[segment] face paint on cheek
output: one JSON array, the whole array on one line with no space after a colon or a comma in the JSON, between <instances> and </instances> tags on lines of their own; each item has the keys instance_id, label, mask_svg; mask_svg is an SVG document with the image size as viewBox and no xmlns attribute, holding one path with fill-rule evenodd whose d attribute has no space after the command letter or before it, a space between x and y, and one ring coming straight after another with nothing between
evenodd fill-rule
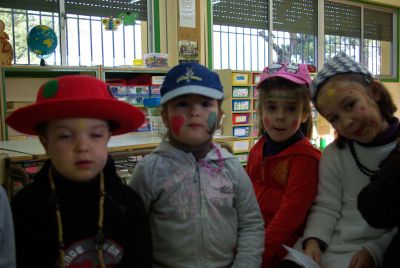
<instances>
[{"instance_id":1,"label":"face paint on cheek","mask_svg":"<svg viewBox=\"0 0 400 268\"><path fill-rule=\"evenodd\" d=\"M263 123L265 128L269 128L271 126L271 122L269 118L264 118Z\"/></svg>"},{"instance_id":2,"label":"face paint on cheek","mask_svg":"<svg viewBox=\"0 0 400 268\"><path fill-rule=\"evenodd\" d=\"M298 119L294 120L294 121L291 126L292 129L294 129L298 128L299 124L299 120Z\"/></svg>"},{"instance_id":3,"label":"face paint on cheek","mask_svg":"<svg viewBox=\"0 0 400 268\"><path fill-rule=\"evenodd\" d=\"M170 120L170 124L172 133L178 136L179 136L180 130L185 120L183 116L172 116Z\"/></svg>"},{"instance_id":4,"label":"face paint on cheek","mask_svg":"<svg viewBox=\"0 0 400 268\"><path fill-rule=\"evenodd\" d=\"M207 122L208 128L212 133L216 127L217 118L217 114L215 112L211 112L209 115Z\"/></svg>"}]
</instances>

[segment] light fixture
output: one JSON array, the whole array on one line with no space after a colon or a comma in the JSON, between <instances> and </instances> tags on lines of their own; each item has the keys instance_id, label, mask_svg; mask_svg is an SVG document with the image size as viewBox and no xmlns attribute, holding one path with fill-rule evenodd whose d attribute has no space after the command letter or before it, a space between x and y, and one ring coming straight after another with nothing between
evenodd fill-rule
<instances>
[{"instance_id":1,"label":"light fixture","mask_svg":"<svg viewBox=\"0 0 400 268\"><path fill-rule=\"evenodd\" d=\"M211 1L212 5L217 4L221 2L221 0L213 0Z\"/></svg>"},{"instance_id":2,"label":"light fixture","mask_svg":"<svg viewBox=\"0 0 400 268\"><path fill-rule=\"evenodd\" d=\"M129 3L132 4L140 1L141 0L129 0Z\"/></svg>"}]
</instances>

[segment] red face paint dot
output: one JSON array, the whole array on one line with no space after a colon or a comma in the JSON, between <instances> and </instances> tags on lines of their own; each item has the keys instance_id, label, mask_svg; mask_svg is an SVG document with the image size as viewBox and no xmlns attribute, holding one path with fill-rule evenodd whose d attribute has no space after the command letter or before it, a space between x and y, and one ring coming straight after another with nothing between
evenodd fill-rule
<instances>
[{"instance_id":1,"label":"red face paint dot","mask_svg":"<svg viewBox=\"0 0 400 268\"><path fill-rule=\"evenodd\" d=\"M172 116L170 120L170 124L172 133L176 135L177 136L179 136L180 130L185 120L183 116Z\"/></svg>"},{"instance_id":2,"label":"red face paint dot","mask_svg":"<svg viewBox=\"0 0 400 268\"><path fill-rule=\"evenodd\" d=\"M264 127L270 127L271 125L271 121L267 118L266 117L263 121Z\"/></svg>"},{"instance_id":3,"label":"red face paint dot","mask_svg":"<svg viewBox=\"0 0 400 268\"><path fill-rule=\"evenodd\" d=\"M298 119L294 120L294 121L291 126L292 130L293 129L297 128L299 124L299 120Z\"/></svg>"}]
</instances>

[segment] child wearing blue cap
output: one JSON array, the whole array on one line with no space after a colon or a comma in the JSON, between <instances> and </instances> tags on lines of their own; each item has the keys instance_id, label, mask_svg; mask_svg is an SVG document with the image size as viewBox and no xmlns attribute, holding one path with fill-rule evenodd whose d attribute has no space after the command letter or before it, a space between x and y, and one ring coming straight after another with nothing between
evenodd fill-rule
<instances>
[{"instance_id":1,"label":"child wearing blue cap","mask_svg":"<svg viewBox=\"0 0 400 268\"><path fill-rule=\"evenodd\" d=\"M319 166L319 182L317 195L308 217L303 239L298 242L299 247L303 246L304 252L325 268L334 268L383 267L399 267L398 256L396 265L385 265L390 263L388 256L395 257L399 255L399 246L392 248L392 254L384 254L393 236L391 229L377 229L368 225L370 217L363 218L357 207L358 205L365 216L372 213L378 217L377 223L383 216L392 217L391 222L376 224L376 227L392 228L399 225L398 216L399 193L399 174L393 167L399 165L399 161L391 162L392 169L385 163L382 167L380 163L389 156L397 146L400 133L399 120L393 116L396 108L388 91L381 82L373 78L371 74L366 68L343 53L341 53L327 61L312 83L312 101L321 115L328 120L338 134L338 138L324 149ZM381 199L372 198L369 194L358 200L358 195L369 183L384 186L381 182L386 180L387 184L385 188L377 187L377 191L381 191L382 195ZM376 209L385 204L381 209Z\"/></svg>"},{"instance_id":2,"label":"child wearing blue cap","mask_svg":"<svg viewBox=\"0 0 400 268\"><path fill-rule=\"evenodd\" d=\"M169 70L161 89L162 119L168 130L167 135L155 151L140 161L129 183L142 197L146 208L150 215L150 223L154 246L153 251L154 267L237 267L256 268L260 267L264 233L263 222L250 180L237 159L225 149L212 142L213 133L218 127L222 115L221 106L224 94L218 75L198 63L182 63Z\"/></svg>"}]
</instances>

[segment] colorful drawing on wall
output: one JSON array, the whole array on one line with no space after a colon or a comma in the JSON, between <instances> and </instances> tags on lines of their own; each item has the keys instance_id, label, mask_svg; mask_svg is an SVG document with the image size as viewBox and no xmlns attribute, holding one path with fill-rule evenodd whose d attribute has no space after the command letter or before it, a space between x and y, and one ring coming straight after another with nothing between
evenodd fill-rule
<instances>
[{"instance_id":1,"label":"colorful drawing on wall","mask_svg":"<svg viewBox=\"0 0 400 268\"><path fill-rule=\"evenodd\" d=\"M13 50L11 45L9 41L9 37L7 33L4 32L5 26L4 22L1 19L0 22L0 65L11 65L13 58Z\"/></svg>"},{"instance_id":2,"label":"colorful drawing on wall","mask_svg":"<svg viewBox=\"0 0 400 268\"><path fill-rule=\"evenodd\" d=\"M136 23L136 19L138 19L139 15L137 12L128 12L124 13L120 13L118 16L118 18L122 20L122 23L126 26L131 25L135 25Z\"/></svg>"},{"instance_id":3,"label":"colorful drawing on wall","mask_svg":"<svg viewBox=\"0 0 400 268\"><path fill-rule=\"evenodd\" d=\"M195 41L183 40L179 40L178 44L179 56L179 61L180 63L185 62L198 62L199 60L198 47L198 43Z\"/></svg>"},{"instance_id":4,"label":"colorful drawing on wall","mask_svg":"<svg viewBox=\"0 0 400 268\"><path fill-rule=\"evenodd\" d=\"M27 40L28 46L31 51L37 55L37 57L41 59L40 65L43 66L47 65L45 59L49 57L55 50L57 46L58 39L56 34L53 29L45 25L37 25L32 28L29 32Z\"/></svg>"},{"instance_id":5,"label":"colorful drawing on wall","mask_svg":"<svg viewBox=\"0 0 400 268\"><path fill-rule=\"evenodd\" d=\"M110 17L104 18L103 17L101 21L104 26L104 30L109 31L116 31L119 25L121 25L122 22L120 18L115 18L111 16Z\"/></svg>"}]
</instances>

